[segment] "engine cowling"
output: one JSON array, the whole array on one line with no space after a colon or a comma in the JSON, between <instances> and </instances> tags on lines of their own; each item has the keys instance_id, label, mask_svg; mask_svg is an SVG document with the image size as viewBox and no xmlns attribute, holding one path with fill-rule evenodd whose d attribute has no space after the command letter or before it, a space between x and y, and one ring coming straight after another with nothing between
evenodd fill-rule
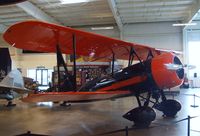
<instances>
[{"instance_id":1,"label":"engine cowling","mask_svg":"<svg viewBox=\"0 0 200 136\"><path fill-rule=\"evenodd\" d=\"M169 68L165 65L167 64L178 65L182 66L182 64L179 58L172 53L165 53L153 58L151 64L151 69L153 78L156 84L159 89L167 89L181 85L183 81L184 75L184 71L183 67L181 67L177 69L167 69Z\"/></svg>"}]
</instances>

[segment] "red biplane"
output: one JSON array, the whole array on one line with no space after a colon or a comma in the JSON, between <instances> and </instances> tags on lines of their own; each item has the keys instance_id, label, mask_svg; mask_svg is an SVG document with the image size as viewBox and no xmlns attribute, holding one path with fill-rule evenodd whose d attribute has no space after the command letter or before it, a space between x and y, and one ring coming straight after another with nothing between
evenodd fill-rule
<instances>
[{"instance_id":1,"label":"red biplane","mask_svg":"<svg viewBox=\"0 0 200 136\"><path fill-rule=\"evenodd\" d=\"M29 94L29 96L23 99L23 101L30 102L62 101L69 102L85 102L112 99L135 95L138 103L138 107L129 111L122 117L134 122L136 126L149 126L151 122L155 119L156 114L153 109L154 108L160 110L167 116L173 117L181 108L181 104L175 100L167 99L164 94L163 90L171 88L179 85L183 82L184 74L184 70L181 62L178 57L171 53L157 50L153 48L138 44L123 41L87 32L82 31L67 27L36 21L28 21L24 22L18 23L9 28L4 34L4 38L11 46L22 49L34 51L47 52L55 52L57 55L57 62L58 74L60 69L59 66L64 66L65 70L68 89L62 90L59 82L58 88L58 92L49 92L34 94ZM112 72L107 76L95 79L86 83L79 89L77 89L76 80L76 55L89 56L96 60L103 58L111 59L112 65ZM67 54L72 54L74 59L73 64L73 74L70 74L62 56L62 53ZM128 66L120 71L114 72L114 60L121 59L128 60ZM147 92L147 97L144 98L141 94ZM135 64L132 64L135 59L139 62ZM141 102L141 98L145 99L145 103ZM153 108L148 103L153 102ZM58 81L60 81L59 73L58 75ZM174 66L174 68L170 68L169 66ZM150 100L152 97L154 101Z\"/></svg>"}]
</instances>

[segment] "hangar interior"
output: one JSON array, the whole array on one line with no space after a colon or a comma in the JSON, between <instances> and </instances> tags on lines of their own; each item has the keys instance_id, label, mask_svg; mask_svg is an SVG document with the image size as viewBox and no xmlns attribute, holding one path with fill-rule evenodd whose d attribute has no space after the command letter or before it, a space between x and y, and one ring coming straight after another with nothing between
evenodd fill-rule
<instances>
[{"instance_id":1,"label":"hangar interior","mask_svg":"<svg viewBox=\"0 0 200 136\"><path fill-rule=\"evenodd\" d=\"M23 76L31 78L38 81L42 89L46 89L52 81L52 74L56 65L56 54L52 53L30 53L11 46L3 40L3 33L13 24L28 20L38 20L65 26L118 39L129 42L137 43L149 46L158 49L168 51L174 51L185 66L185 77L189 84L189 88L185 89L176 88L171 90L178 91L178 95L168 96L177 98L182 104L182 109L176 118L162 120L162 113L157 113L159 117L157 117L152 129L142 129L130 131L130 135L136 135L140 136L149 135L163 135L180 136L187 135L187 122L182 122L176 125L172 123L184 118L189 115L196 116L200 115L199 108L194 108L190 107L193 103L195 97L197 106L200 101L199 97L200 77L200 64L198 61L199 56L200 32L200 0L65 0L28 0L23 2L0 6L0 48L4 47L9 48L10 54L12 61L12 69L17 68L21 70ZM121 117L131 107L137 104L136 99L132 97L128 97L113 101L106 101L83 104L74 104L69 108L60 107L51 103L39 104L28 104L24 103L19 100L15 100L17 107L8 108L3 106L4 102L3 99L0 106L0 125L6 127L0 127L0 135L16 135L28 131L50 135L68 135L72 136L85 135L93 135L118 129L122 129L126 126L130 126L133 124L125 120ZM200 132L197 123L200 119L198 117L191 121L191 132L192 136L199 136ZM110 62L94 62L91 64L100 67L105 65L110 66ZM126 67L128 62L123 60L116 61L120 67ZM84 59L77 63L82 66L90 64ZM64 60L70 64L70 55L64 55ZM125 135L124 131L107 135ZM182 94L186 94L195 95L194 98ZM196 66L190 69L189 66ZM168 127L162 127L163 124ZM171 123L174 125L166 125Z\"/></svg>"}]
</instances>

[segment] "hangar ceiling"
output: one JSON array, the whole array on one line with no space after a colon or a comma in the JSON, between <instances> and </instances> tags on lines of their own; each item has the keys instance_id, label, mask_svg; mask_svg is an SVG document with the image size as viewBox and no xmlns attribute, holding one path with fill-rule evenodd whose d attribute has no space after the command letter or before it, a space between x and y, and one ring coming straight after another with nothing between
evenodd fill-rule
<instances>
[{"instance_id":1,"label":"hangar ceiling","mask_svg":"<svg viewBox=\"0 0 200 136\"><path fill-rule=\"evenodd\" d=\"M200 6L200 0L87 0L87 2L78 3L72 4L61 4L61 0L30 0L25 2L14 5L2 6L0 8L0 31L3 32L6 28L15 23L29 19L37 19L50 22L72 27L77 27L89 25L111 25L117 24L120 30L124 25L135 23L154 22L169 21L184 22L189 22L195 14L199 10Z\"/></svg>"},{"instance_id":2,"label":"hangar ceiling","mask_svg":"<svg viewBox=\"0 0 200 136\"><path fill-rule=\"evenodd\" d=\"M199 32L200 28L200 9L193 17L191 21L191 23L193 23L197 25L187 26L185 28L185 29L192 30L198 30Z\"/></svg>"}]
</instances>

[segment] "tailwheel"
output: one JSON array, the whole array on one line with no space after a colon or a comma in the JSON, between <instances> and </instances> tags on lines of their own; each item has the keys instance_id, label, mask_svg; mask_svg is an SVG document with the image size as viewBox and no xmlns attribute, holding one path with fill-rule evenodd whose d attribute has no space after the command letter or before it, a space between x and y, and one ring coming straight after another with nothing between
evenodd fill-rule
<instances>
[{"instance_id":1,"label":"tailwheel","mask_svg":"<svg viewBox=\"0 0 200 136\"><path fill-rule=\"evenodd\" d=\"M155 108L163 112L164 116L169 117L175 117L177 113L177 112L181 110L181 105L178 101L170 99L163 101L159 104L155 106Z\"/></svg>"},{"instance_id":2,"label":"tailwheel","mask_svg":"<svg viewBox=\"0 0 200 136\"><path fill-rule=\"evenodd\" d=\"M64 102L59 105L65 107L70 107L72 105L66 101L64 101Z\"/></svg>"},{"instance_id":3,"label":"tailwheel","mask_svg":"<svg viewBox=\"0 0 200 136\"><path fill-rule=\"evenodd\" d=\"M154 119L155 121L156 114L154 110L150 107L144 106L140 106L142 107L138 107L131 110L122 116L125 118L130 121L133 121L135 126L139 128L145 128L149 127L149 126Z\"/></svg>"},{"instance_id":4,"label":"tailwheel","mask_svg":"<svg viewBox=\"0 0 200 136\"><path fill-rule=\"evenodd\" d=\"M13 107L17 105L15 104L13 104L12 101L8 101L7 105L5 106L9 107Z\"/></svg>"}]
</instances>

